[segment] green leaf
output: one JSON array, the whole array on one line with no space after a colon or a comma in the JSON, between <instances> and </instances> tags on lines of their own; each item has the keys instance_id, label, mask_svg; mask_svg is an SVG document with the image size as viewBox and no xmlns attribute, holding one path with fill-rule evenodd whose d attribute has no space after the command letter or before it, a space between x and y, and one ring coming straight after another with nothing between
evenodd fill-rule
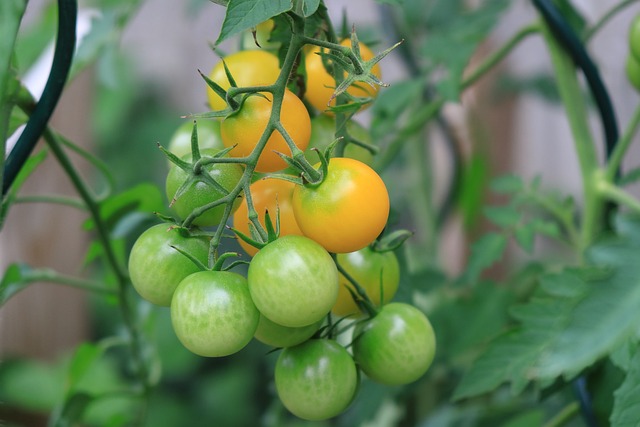
<instances>
[{"instance_id":1,"label":"green leaf","mask_svg":"<svg viewBox=\"0 0 640 427\"><path fill-rule=\"evenodd\" d=\"M518 243L522 249L529 253L533 251L535 236L535 230L531 223L528 223L516 229L514 235L515 239Z\"/></svg>"},{"instance_id":2,"label":"green leaf","mask_svg":"<svg viewBox=\"0 0 640 427\"><path fill-rule=\"evenodd\" d=\"M0 229L8 212L9 208L17 196L19 190L26 180L45 159L47 155L47 150L44 149L39 152L29 157L18 173L14 181L0 207Z\"/></svg>"},{"instance_id":3,"label":"green leaf","mask_svg":"<svg viewBox=\"0 0 640 427\"><path fill-rule=\"evenodd\" d=\"M302 17L306 18L314 14L318 9L321 0L293 0L293 9L295 13Z\"/></svg>"},{"instance_id":4,"label":"green leaf","mask_svg":"<svg viewBox=\"0 0 640 427\"><path fill-rule=\"evenodd\" d=\"M78 425L77 422L81 420L88 406L94 401L94 397L88 393L80 392L74 394L65 400L64 404L60 412L60 416L54 420L53 427L72 427Z\"/></svg>"},{"instance_id":5,"label":"green leaf","mask_svg":"<svg viewBox=\"0 0 640 427\"><path fill-rule=\"evenodd\" d=\"M11 264L6 270L0 282L0 306L4 305L11 297L25 288L33 282L30 279L30 275L33 271L27 264L15 264Z\"/></svg>"},{"instance_id":6,"label":"green leaf","mask_svg":"<svg viewBox=\"0 0 640 427\"><path fill-rule=\"evenodd\" d=\"M103 353L100 347L90 343L83 343L78 346L70 362L67 374L67 390L74 391L77 384L81 381L88 370L99 356Z\"/></svg>"},{"instance_id":7,"label":"green leaf","mask_svg":"<svg viewBox=\"0 0 640 427\"><path fill-rule=\"evenodd\" d=\"M489 156L482 150L474 150L468 162L462 169L461 187L459 192L458 201L463 217L463 222L467 230L473 229L478 223L482 216L481 216L484 200L484 196L489 175Z\"/></svg>"},{"instance_id":8,"label":"green leaf","mask_svg":"<svg viewBox=\"0 0 640 427\"><path fill-rule=\"evenodd\" d=\"M484 213L488 220L500 227L507 228L516 226L521 221L521 213L514 207L510 205L505 205L501 206L488 206L484 208Z\"/></svg>"},{"instance_id":9,"label":"green leaf","mask_svg":"<svg viewBox=\"0 0 640 427\"><path fill-rule=\"evenodd\" d=\"M507 240L507 236L503 234L494 232L489 232L483 236L472 245L471 252L466 270L461 280L471 284L476 283L480 275L486 268L490 267L496 262L501 259L506 247Z\"/></svg>"},{"instance_id":10,"label":"green leaf","mask_svg":"<svg viewBox=\"0 0 640 427\"><path fill-rule=\"evenodd\" d=\"M57 403L63 398L64 372L63 366L22 358L15 360L4 360L0 366L0 399L6 407L17 407L28 411L51 412Z\"/></svg>"},{"instance_id":11,"label":"green leaf","mask_svg":"<svg viewBox=\"0 0 640 427\"><path fill-rule=\"evenodd\" d=\"M227 6L227 10L220 34L215 44L218 45L223 41L234 35L250 29L272 17L288 11L292 9L292 4L291 0L230 0Z\"/></svg>"},{"instance_id":12,"label":"green leaf","mask_svg":"<svg viewBox=\"0 0 640 427\"><path fill-rule=\"evenodd\" d=\"M495 340L478 359L467 373L455 392L456 398L463 398L491 391L503 383L510 382L512 391L517 394L531 381L537 381L542 387L561 377L568 380L574 377L587 367L616 350L640 329L640 265L637 261L640 256L640 247L635 239L622 237L603 241L590 249L586 255L590 266L547 275L542 278L538 292L528 303L514 308L511 313L521 325ZM640 227L636 221L634 228L636 233L640 231Z\"/></svg>"},{"instance_id":13,"label":"green leaf","mask_svg":"<svg viewBox=\"0 0 640 427\"><path fill-rule=\"evenodd\" d=\"M614 405L610 420L612 427L637 427L640 419L640 351L636 346L636 352L630 364L630 368L621 386L614 392Z\"/></svg>"},{"instance_id":14,"label":"green leaf","mask_svg":"<svg viewBox=\"0 0 640 427\"><path fill-rule=\"evenodd\" d=\"M524 182L520 176L514 175L505 175L500 177L495 178L490 184L490 188L493 192L505 194L510 194L518 192L523 190L525 186Z\"/></svg>"},{"instance_id":15,"label":"green leaf","mask_svg":"<svg viewBox=\"0 0 640 427\"><path fill-rule=\"evenodd\" d=\"M618 181L618 185L624 186L632 184L640 180L640 167L636 167L631 170L623 175Z\"/></svg>"}]
</instances>

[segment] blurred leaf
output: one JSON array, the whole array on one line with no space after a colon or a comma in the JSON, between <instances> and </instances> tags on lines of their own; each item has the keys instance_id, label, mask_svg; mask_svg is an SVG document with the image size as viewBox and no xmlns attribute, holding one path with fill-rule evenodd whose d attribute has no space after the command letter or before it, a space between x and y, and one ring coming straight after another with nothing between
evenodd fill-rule
<instances>
[{"instance_id":1,"label":"blurred leaf","mask_svg":"<svg viewBox=\"0 0 640 427\"><path fill-rule=\"evenodd\" d=\"M489 175L489 159L486 153L481 150L474 150L467 164L462 167L462 172L461 186L458 198L458 203L463 216L463 220L465 227L469 230L473 229L481 218L482 209L484 201L486 187Z\"/></svg>"},{"instance_id":2,"label":"blurred leaf","mask_svg":"<svg viewBox=\"0 0 640 427\"><path fill-rule=\"evenodd\" d=\"M64 370L61 366L28 359L10 360L5 359L0 366L0 400L4 405L21 408L28 411L50 412L63 396L64 380Z\"/></svg>"},{"instance_id":3,"label":"blurred leaf","mask_svg":"<svg viewBox=\"0 0 640 427\"><path fill-rule=\"evenodd\" d=\"M53 47L57 29L57 3L50 1L41 8L39 14L35 16L28 26L22 26L17 38L15 47L16 63L21 75L27 72L41 56L47 47ZM13 0L5 3L10 4ZM0 16L5 15L0 12ZM0 24L0 28L5 26Z\"/></svg>"},{"instance_id":4,"label":"blurred leaf","mask_svg":"<svg viewBox=\"0 0 640 427\"><path fill-rule=\"evenodd\" d=\"M506 248L507 240L507 236L503 234L495 232L489 232L477 240L471 247L471 252L466 269L460 280L465 283L472 284L476 283L482 272L501 259Z\"/></svg>"},{"instance_id":5,"label":"blurred leaf","mask_svg":"<svg viewBox=\"0 0 640 427\"><path fill-rule=\"evenodd\" d=\"M223 41L234 35L250 29L272 17L288 11L292 9L292 0L230 0L228 3L224 21L218 38L214 44L218 45Z\"/></svg>"},{"instance_id":6,"label":"blurred leaf","mask_svg":"<svg viewBox=\"0 0 640 427\"><path fill-rule=\"evenodd\" d=\"M610 358L613 364L624 371L628 371L632 366L632 360L640 348L638 344L638 338L634 338L624 343L611 353Z\"/></svg>"},{"instance_id":7,"label":"blurred leaf","mask_svg":"<svg viewBox=\"0 0 640 427\"><path fill-rule=\"evenodd\" d=\"M436 84L437 89L446 100L457 101L459 97L463 72L476 49L494 27L500 16L512 2L506 0L485 1L479 6L471 11L467 10L464 4L458 3L456 10L448 10L448 19L444 20L440 16L439 22L434 22L428 35L421 49L423 56L428 59L430 71L443 71L443 76ZM451 0L440 0L436 3L449 3Z\"/></svg>"},{"instance_id":8,"label":"blurred leaf","mask_svg":"<svg viewBox=\"0 0 640 427\"><path fill-rule=\"evenodd\" d=\"M522 249L529 253L531 253L533 249L535 236L535 231L534 227L531 223L527 223L516 229L514 235L515 239L518 243Z\"/></svg>"},{"instance_id":9,"label":"blurred leaf","mask_svg":"<svg viewBox=\"0 0 640 427\"><path fill-rule=\"evenodd\" d=\"M484 209L484 213L488 220L499 227L508 228L516 226L521 219L521 213L514 207L510 205L505 205L501 206L486 206Z\"/></svg>"},{"instance_id":10,"label":"blurred leaf","mask_svg":"<svg viewBox=\"0 0 640 427\"><path fill-rule=\"evenodd\" d=\"M94 344L88 343L82 343L77 348L70 362L69 368L67 372L67 390L74 390L76 386L82 379L88 370L95 361L102 354L102 349Z\"/></svg>"},{"instance_id":11,"label":"blurred leaf","mask_svg":"<svg viewBox=\"0 0 640 427\"><path fill-rule=\"evenodd\" d=\"M640 167L636 167L631 170L630 171L625 173L620 179L619 177L618 183L619 185L624 186L637 182L640 178Z\"/></svg>"},{"instance_id":12,"label":"blurred leaf","mask_svg":"<svg viewBox=\"0 0 640 427\"><path fill-rule=\"evenodd\" d=\"M497 193L507 194L514 193L521 191L526 187L521 177L516 175L505 175L500 177L496 178L491 181L490 186L491 190Z\"/></svg>"},{"instance_id":13,"label":"blurred leaf","mask_svg":"<svg viewBox=\"0 0 640 427\"><path fill-rule=\"evenodd\" d=\"M399 126L398 119L402 113L411 108L421 98L425 83L419 79L410 79L401 81L393 84L384 90L380 92L378 97L372 108L374 118L372 122L372 136L375 138L381 138Z\"/></svg>"},{"instance_id":14,"label":"blurred leaf","mask_svg":"<svg viewBox=\"0 0 640 427\"><path fill-rule=\"evenodd\" d=\"M530 381L537 381L542 385L548 384L560 377L570 379L595 362L619 347L640 328L640 264L636 261L640 255L640 247L636 240L623 237L602 241L587 252L589 264L599 268L587 267L544 276L537 294L526 304L513 308L512 313L521 325L495 340L469 370L456 390L455 397L459 399L491 391L504 382L511 382L513 394L520 393ZM640 226L635 222L635 232L640 231Z\"/></svg>"},{"instance_id":15,"label":"blurred leaf","mask_svg":"<svg viewBox=\"0 0 640 427\"><path fill-rule=\"evenodd\" d=\"M629 366L629 369L622 385L614 392L614 407L610 419L612 427L637 427L640 416L640 352L636 346L636 352Z\"/></svg>"},{"instance_id":16,"label":"blurred leaf","mask_svg":"<svg viewBox=\"0 0 640 427\"><path fill-rule=\"evenodd\" d=\"M11 297L31 284L36 270L25 264L14 263L7 268L2 279L0 282L0 306L4 305Z\"/></svg>"},{"instance_id":17,"label":"blurred leaf","mask_svg":"<svg viewBox=\"0 0 640 427\"><path fill-rule=\"evenodd\" d=\"M23 125L27 122L29 118L21 109L17 108L13 108L10 115L9 119L7 136L12 135L19 127Z\"/></svg>"},{"instance_id":18,"label":"blurred leaf","mask_svg":"<svg viewBox=\"0 0 640 427\"><path fill-rule=\"evenodd\" d=\"M511 75L503 75L498 79L496 87L496 95L499 97L527 94L536 96L547 102L554 104L559 104L561 100L556 82L552 74L537 74L536 75L519 77Z\"/></svg>"},{"instance_id":19,"label":"blurred leaf","mask_svg":"<svg viewBox=\"0 0 640 427\"><path fill-rule=\"evenodd\" d=\"M53 427L72 427L78 425L78 421L81 421L84 413L89 404L94 400L94 397L86 393L76 393L66 400L58 418L54 420Z\"/></svg>"},{"instance_id":20,"label":"blurred leaf","mask_svg":"<svg viewBox=\"0 0 640 427\"><path fill-rule=\"evenodd\" d=\"M293 8L294 12L300 16L305 18L310 16L316 12L320 4L320 0L293 0Z\"/></svg>"}]
</instances>

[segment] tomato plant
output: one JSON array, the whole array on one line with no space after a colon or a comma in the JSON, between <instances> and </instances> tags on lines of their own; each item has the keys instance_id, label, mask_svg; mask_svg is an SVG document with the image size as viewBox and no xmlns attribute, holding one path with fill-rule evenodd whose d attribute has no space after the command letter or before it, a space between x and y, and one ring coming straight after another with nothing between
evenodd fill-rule
<instances>
[{"instance_id":1,"label":"tomato plant","mask_svg":"<svg viewBox=\"0 0 640 427\"><path fill-rule=\"evenodd\" d=\"M353 399L358 385L358 377L356 367L352 358L344 348L334 341L328 340L310 340L297 346L284 349L278 358L275 370L275 381L278 395L286 408L298 417L309 420L322 420L336 416L346 409Z\"/></svg>"},{"instance_id":2,"label":"tomato plant","mask_svg":"<svg viewBox=\"0 0 640 427\"><path fill-rule=\"evenodd\" d=\"M305 52L305 68L307 76L307 84L305 96L309 103L320 112L328 112L328 106L335 106L335 99L331 99L336 86L336 82L331 74L328 73L324 65L322 56L319 54L328 52L318 47L310 47ZM370 86L364 83L359 83L348 88L347 93L353 97L364 98L376 98L378 91L378 86ZM359 43L360 52L364 61L372 59L375 55L365 44ZM380 67L376 64L372 70L373 74L380 79L381 76ZM352 42L348 39L344 39L339 45L350 48Z\"/></svg>"},{"instance_id":3,"label":"tomato plant","mask_svg":"<svg viewBox=\"0 0 640 427\"><path fill-rule=\"evenodd\" d=\"M128 265L132 283L137 292L144 298L154 304L162 306L169 306L174 292L180 281L189 275L198 271L198 267L190 260L174 248L174 246L188 253L205 265L207 263L209 248L208 239L200 237L189 237L182 230L175 228L170 228L168 224L158 224L146 230L137 238L130 252Z\"/></svg>"},{"instance_id":4,"label":"tomato plant","mask_svg":"<svg viewBox=\"0 0 640 427\"><path fill-rule=\"evenodd\" d=\"M317 155L310 150L315 148L323 152L335 139L336 123L334 118L328 115L318 115L311 120L311 133L309 145L307 149L307 158L314 161L317 159ZM344 157L353 158L371 166L374 157L371 151L352 142L347 144L344 150ZM353 120L349 120L346 125L346 129L352 138L362 143L373 145L371 136L365 127Z\"/></svg>"},{"instance_id":5,"label":"tomato plant","mask_svg":"<svg viewBox=\"0 0 640 427\"><path fill-rule=\"evenodd\" d=\"M262 96L251 96L246 99L238 112L224 119L221 126L221 133L223 142L226 147L234 147L229 154L237 157L248 156L253 152L261 138L269 121L272 111L272 99L270 94L262 94ZM302 101L289 90L285 90L280 113L280 119L284 128L299 150L304 150L308 145L311 131L309 115ZM283 135L278 131L274 131L268 139L256 165L256 172L272 172L284 169L287 165L278 153L291 155L291 151Z\"/></svg>"},{"instance_id":6,"label":"tomato plant","mask_svg":"<svg viewBox=\"0 0 640 427\"><path fill-rule=\"evenodd\" d=\"M325 317L335 303L338 291L338 273L332 258L320 245L303 236L290 235L279 238L262 249L254 256L250 263L247 277L252 298L261 313L270 320L283 326L300 327L312 324Z\"/></svg>"},{"instance_id":7,"label":"tomato plant","mask_svg":"<svg viewBox=\"0 0 640 427\"><path fill-rule=\"evenodd\" d=\"M220 122L215 120L200 120L197 125L198 133L198 143L200 149L211 149L220 150L224 148L220 134ZM168 150L180 158L191 154L191 142L193 123L188 121L178 127L172 135L168 146ZM168 163L171 167L171 162Z\"/></svg>"},{"instance_id":8,"label":"tomato plant","mask_svg":"<svg viewBox=\"0 0 640 427\"><path fill-rule=\"evenodd\" d=\"M377 306L390 301L397 291L400 279L400 267L396 256L392 251L382 252L377 252L368 246L355 252L338 254L335 261L344 269L351 278L355 280L366 293L372 303ZM344 275L340 274L340 286L337 301L331 312L339 316L346 316L356 314L360 311L353 298L351 291L355 292L352 284Z\"/></svg>"},{"instance_id":9,"label":"tomato plant","mask_svg":"<svg viewBox=\"0 0 640 427\"><path fill-rule=\"evenodd\" d=\"M268 178L259 180L250 185L250 189L253 205L260 219L261 224L265 227L265 222L264 218L267 211L273 219L275 225L275 216L278 211L279 215L280 236L291 235L302 235L294 217L291 200L293 191L295 184L279 179ZM251 236L248 217L248 208L246 199L243 199L233 217L234 228L247 236ZM248 254L253 256L257 253L258 249L250 245L241 239L237 239L242 247Z\"/></svg>"},{"instance_id":10,"label":"tomato plant","mask_svg":"<svg viewBox=\"0 0 640 427\"><path fill-rule=\"evenodd\" d=\"M167 198L171 201L173 209L181 219L186 219L194 210L221 199L238 184L243 174L242 167L237 164L227 163L217 163L204 166L199 174L206 174L219 185L215 186L190 171L186 171L174 164L170 169L166 179L165 189ZM225 209L225 205L220 205L207 210L193 221L193 225L206 226L213 226L220 223ZM219 150L211 149L204 149L201 154L211 156L216 154ZM187 154L183 159L191 161L191 154ZM240 200L235 200L234 209L239 206Z\"/></svg>"},{"instance_id":11,"label":"tomato plant","mask_svg":"<svg viewBox=\"0 0 640 427\"><path fill-rule=\"evenodd\" d=\"M296 220L304 235L318 242L329 252L343 253L356 251L370 244L384 229L389 215L389 198L385 184L376 172L364 163L348 158L334 158L329 161L328 171L321 184L314 186L299 186L294 189L292 202Z\"/></svg>"},{"instance_id":12,"label":"tomato plant","mask_svg":"<svg viewBox=\"0 0 640 427\"><path fill-rule=\"evenodd\" d=\"M209 357L225 356L238 352L248 344L253 337L259 321L259 313L252 301L245 278L239 274L221 271L202 271L190 275L181 281L175 291L171 304L171 321L176 334L185 347L196 354Z\"/></svg>"},{"instance_id":13,"label":"tomato plant","mask_svg":"<svg viewBox=\"0 0 640 427\"><path fill-rule=\"evenodd\" d=\"M230 88L231 84L228 79L224 67L225 64L238 87L265 85L274 83L278 76L280 71L278 59L275 55L263 50L243 50L227 56L217 63L211 71L209 75L210 79L226 90ZM211 89L208 88L207 93L210 107L214 110L223 110L226 106L226 100L223 99Z\"/></svg>"},{"instance_id":14,"label":"tomato plant","mask_svg":"<svg viewBox=\"0 0 640 427\"><path fill-rule=\"evenodd\" d=\"M415 381L426 373L434 358L436 349L435 335L432 327L426 316L416 308L410 305L402 303L391 303L386 305L372 318L357 325L354 330L353 347L354 358L364 373L372 379L383 384L392 385L406 384Z\"/></svg>"}]
</instances>

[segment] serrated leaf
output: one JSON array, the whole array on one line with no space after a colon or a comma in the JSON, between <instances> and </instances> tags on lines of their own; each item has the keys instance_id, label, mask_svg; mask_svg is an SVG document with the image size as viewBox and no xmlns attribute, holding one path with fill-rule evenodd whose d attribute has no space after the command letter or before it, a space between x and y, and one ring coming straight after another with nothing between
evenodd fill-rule
<instances>
[{"instance_id":1,"label":"serrated leaf","mask_svg":"<svg viewBox=\"0 0 640 427\"><path fill-rule=\"evenodd\" d=\"M636 352L630 364L630 368L621 386L614 393L614 404L612 413L610 418L612 427L637 427L640 419L640 352L636 346Z\"/></svg>"},{"instance_id":2,"label":"serrated leaf","mask_svg":"<svg viewBox=\"0 0 640 427\"><path fill-rule=\"evenodd\" d=\"M229 0L225 17L218 39L214 44L218 45L223 41L234 35L250 29L272 17L288 11L292 9L292 4L291 0Z\"/></svg>"},{"instance_id":3,"label":"serrated leaf","mask_svg":"<svg viewBox=\"0 0 640 427\"><path fill-rule=\"evenodd\" d=\"M515 193L521 191L525 188L524 182L520 176L514 175L505 175L495 178L490 184L490 188L493 192L507 194Z\"/></svg>"},{"instance_id":4,"label":"serrated leaf","mask_svg":"<svg viewBox=\"0 0 640 427\"><path fill-rule=\"evenodd\" d=\"M494 232L491 232L484 235L472 245L471 252L466 270L462 278L465 283L476 283L480 275L485 269L490 267L496 262L502 258L504 251L506 247L507 239L506 235Z\"/></svg>"},{"instance_id":5,"label":"serrated leaf","mask_svg":"<svg viewBox=\"0 0 640 427\"><path fill-rule=\"evenodd\" d=\"M507 228L516 226L519 222L521 218L521 214L515 207L508 205L501 206L488 206L484 208L484 213L488 220L494 224L500 227Z\"/></svg>"},{"instance_id":6,"label":"serrated leaf","mask_svg":"<svg viewBox=\"0 0 640 427\"><path fill-rule=\"evenodd\" d=\"M531 223L528 223L516 229L514 235L515 239L521 248L526 252L531 253L533 249L535 238L535 231Z\"/></svg>"},{"instance_id":7,"label":"serrated leaf","mask_svg":"<svg viewBox=\"0 0 640 427\"><path fill-rule=\"evenodd\" d=\"M521 323L518 327L493 342L471 368L456 390L456 399L491 391L503 383L510 382L514 393L520 393L530 381L536 381L541 385L549 384L559 378L571 379L583 370L618 348L637 332L640 324L640 266L637 261L640 256L640 247L635 240L622 237L600 242L588 251L587 258L590 264L586 268L568 270L545 276L537 293L528 303L514 308L511 314ZM635 223L636 233L640 227Z\"/></svg>"}]
</instances>

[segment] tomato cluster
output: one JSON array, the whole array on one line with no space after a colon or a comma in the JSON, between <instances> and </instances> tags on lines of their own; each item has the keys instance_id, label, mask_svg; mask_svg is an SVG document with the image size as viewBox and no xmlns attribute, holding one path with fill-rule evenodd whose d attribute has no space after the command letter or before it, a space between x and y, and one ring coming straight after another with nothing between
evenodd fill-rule
<instances>
[{"instance_id":1,"label":"tomato cluster","mask_svg":"<svg viewBox=\"0 0 640 427\"><path fill-rule=\"evenodd\" d=\"M184 346L195 354L208 357L228 356L241 350L253 339L281 350L273 373L277 392L284 406L297 417L312 420L328 419L345 411L357 394L361 372L374 381L389 385L407 384L420 378L431 365L435 350L435 334L425 314L407 303L391 303L400 283L400 266L393 249L379 242L389 216L389 197L383 180L371 166L374 151L367 130L351 119L344 121L341 136L346 136L340 157L332 157L337 121L327 108L334 84L315 48L303 49L307 71L306 93L309 109L295 93L287 89L279 94L272 85L280 71L276 56L261 50L242 51L224 58L227 69L218 64L208 78L222 88L260 86L259 93L243 92L238 99L220 97L220 90L208 92L212 109L230 111L223 119L198 120L193 129L179 128L169 146L171 164L166 181L166 196L177 218L174 224L159 224L144 232L133 246L129 261L131 282L141 296L154 304L170 307L173 329ZM217 232L230 219L240 244L250 257L246 277L223 266L231 254L218 254ZM376 91L350 88L352 97L375 96ZM352 345L345 347L335 339L342 334ZM374 56L364 45L359 46L363 56ZM276 107L278 126L271 128ZM261 176L276 171L277 176Z\"/></svg>"}]
</instances>

